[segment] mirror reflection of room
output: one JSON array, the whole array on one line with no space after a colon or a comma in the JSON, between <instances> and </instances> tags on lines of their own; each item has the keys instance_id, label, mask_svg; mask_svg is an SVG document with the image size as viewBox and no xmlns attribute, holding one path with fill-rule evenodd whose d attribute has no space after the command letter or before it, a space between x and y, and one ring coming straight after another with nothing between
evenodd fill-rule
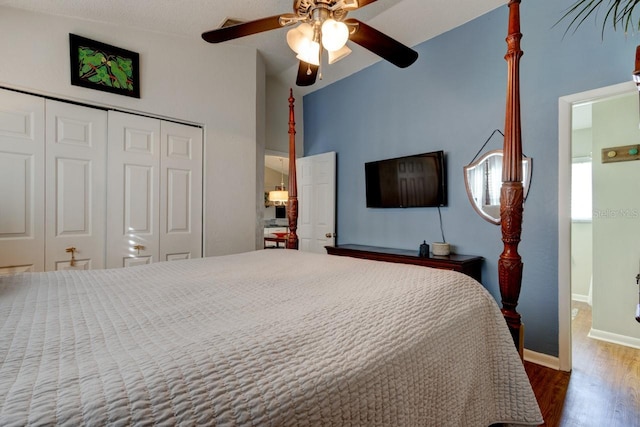
<instances>
[{"instance_id":1,"label":"mirror reflection of room","mask_svg":"<svg viewBox=\"0 0 640 427\"><path fill-rule=\"evenodd\" d=\"M484 212L493 218L499 218L500 190L502 183L501 175L502 171L502 153L494 152L488 155L485 160L467 171L468 176L474 203Z\"/></svg>"},{"instance_id":2,"label":"mirror reflection of room","mask_svg":"<svg viewBox=\"0 0 640 427\"><path fill-rule=\"evenodd\" d=\"M494 150L486 153L481 156L475 161L464 167L464 176L467 193L470 201L474 209L479 215L488 221L496 224L500 224L500 198L502 183L503 150ZM532 164L532 159L523 155L522 170L524 194L525 200L527 195L531 178Z\"/></svg>"},{"instance_id":3,"label":"mirror reflection of room","mask_svg":"<svg viewBox=\"0 0 640 427\"><path fill-rule=\"evenodd\" d=\"M265 155L265 162L264 193L265 194L264 221L264 248L284 248L286 235L288 231L288 222L286 208L286 202L288 195L287 187L288 179L288 158L282 156L270 155Z\"/></svg>"}]
</instances>

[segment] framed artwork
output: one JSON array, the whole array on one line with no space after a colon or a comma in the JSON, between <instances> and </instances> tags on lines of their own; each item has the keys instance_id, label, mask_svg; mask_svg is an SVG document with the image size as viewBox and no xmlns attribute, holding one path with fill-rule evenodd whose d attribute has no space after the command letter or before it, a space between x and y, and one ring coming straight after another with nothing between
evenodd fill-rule
<instances>
[{"instance_id":1,"label":"framed artwork","mask_svg":"<svg viewBox=\"0 0 640 427\"><path fill-rule=\"evenodd\" d=\"M139 54L131 51L86 38L73 34L69 34L70 44L71 84L84 87L118 94L132 97L140 98L139 64Z\"/></svg>"}]
</instances>

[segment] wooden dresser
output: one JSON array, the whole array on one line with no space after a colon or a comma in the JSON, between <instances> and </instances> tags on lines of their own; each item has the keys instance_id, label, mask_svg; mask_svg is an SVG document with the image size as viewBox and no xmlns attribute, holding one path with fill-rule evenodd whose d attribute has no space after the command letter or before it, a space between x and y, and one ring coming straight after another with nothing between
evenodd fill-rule
<instances>
[{"instance_id":1,"label":"wooden dresser","mask_svg":"<svg viewBox=\"0 0 640 427\"><path fill-rule=\"evenodd\" d=\"M418 250L411 250L380 247L352 244L346 244L335 246L326 246L327 253L331 255L346 256L381 261L418 265L461 272L481 282L481 270L483 257L457 254L451 254L447 256L436 256L431 254L428 258L418 256Z\"/></svg>"}]
</instances>

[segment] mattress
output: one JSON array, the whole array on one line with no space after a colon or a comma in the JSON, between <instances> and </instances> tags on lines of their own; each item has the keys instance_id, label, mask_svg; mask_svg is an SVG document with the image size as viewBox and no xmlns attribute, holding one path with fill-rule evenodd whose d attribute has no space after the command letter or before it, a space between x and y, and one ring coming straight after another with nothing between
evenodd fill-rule
<instances>
[{"instance_id":1,"label":"mattress","mask_svg":"<svg viewBox=\"0 0 640 427\"><path fill-rule=\"evenodd\" d=\"M242 254L163 263L124 269L30 273L0 278L0 426L45 425L204 425L227 426L486 426L497 422L538 426L543 421L527 377L496 302L478 282L458 272L286 250L265 250Z\"/></svg>"}]
</instances>

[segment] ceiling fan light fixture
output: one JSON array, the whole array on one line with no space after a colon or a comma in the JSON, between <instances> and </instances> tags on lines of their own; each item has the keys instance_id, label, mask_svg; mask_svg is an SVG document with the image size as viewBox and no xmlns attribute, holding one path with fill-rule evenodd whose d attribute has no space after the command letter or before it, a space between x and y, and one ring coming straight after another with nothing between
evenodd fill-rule
<instances>
[{"instance_id":1,"label":"ceiling fan light fixture","mask_svg":"<svg viewBox=\"0 0 640 427\"><path fill-rule=\"evenodd\" d=\"M320 50L320 45L316 42L306 38L304 38L300 45L300 51L298 52L297 59L313 65L319 66Z\"/></svg>"},{"instance_id":2,"label":"ceiling fan light fixture","mask_svg":"<svg viewBox=\"0 0 640 427\"><path fill-rule=\"evenodd\" d=\"M322 44L325 49L330 52L339 50L344 47L349 37L349 30L346 24L332 19L328 19L323 22L321 29L322 35Z\"/></svg>"},{"instance_id":3,"label":"ceiling fan light fixture","mask_svg":"<svg viewBox=\"0 0 640 427\"><path fill-rule=\"evenodd\" d=\"M300 46L302 42L303 36L297 28L293 28L287 32L286 38L288 46L297 54L300 50Z\"/></svg>"},{"instance_id":4,"label":"ceiling fan light fixture","mask_svg":"<svg viewBox=\"0 0 640 427\"><path fill-rule=\"evenodd\" d=\"M313 28L310 24L306 23L299 24L299 26L288 31L286 36L287 42L289 46L296 54L300 53L302 46L305 42L305 40L313 40Z\"/></svg>"},{"instance_id":5,"label":"ceiling fan light fixture","mask_svg":"<svg viewBox=\"0 0 640 427\"><path fill-rule=\"evenodd\" d=\"M405 68L417 61L418 53L409 47L357 19L346 19L349 12L375 2L377 0L293 0L293 13L288 13L266 17L204 32L201 37L208 43L219 43L289 26L286 36L287 42L299 61L296 80L297 86L309 86L314 84L317 79L322 79L323 50L327 50L330 64L334 63L348 55L351 51L345 46L348 41L354 43L400 68Z\"/></svg>"},{"instance_id":6,"label":"ceiling fan light fixture","mask_svg":"<svg viewBox=\"0 0 640 427\"><path fill-rule=\"evenodd\" d=\"M340 60L349 55L352 51L348 46L344 45L341 49L334 51L329 51L328 54L328 64L332 64Z\"/></svg>"}]
</instances>

